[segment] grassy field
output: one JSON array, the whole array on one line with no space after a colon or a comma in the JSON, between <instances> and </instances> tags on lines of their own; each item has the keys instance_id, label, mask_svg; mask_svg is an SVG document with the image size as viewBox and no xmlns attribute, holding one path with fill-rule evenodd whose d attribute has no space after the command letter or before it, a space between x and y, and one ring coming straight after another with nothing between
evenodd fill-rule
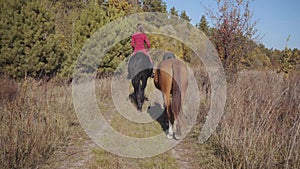
<instances>
[{"instance_id":1,"label":"grassy field","mask_svg":"<svg viewBox=\"0 0 300 169\"><path fill-rule=\"evenodd\" d=\"M203 144L199 144L197 140L209 108L210 90L201 85L202 95L207 91L207 100L202 100L197 124L188 135L175 147L167 152L151 158L137 159L122 157L109 153L95 145L83 131L76 117L72 101L71 85L64 83L38 81L31 79L27 79L21 82L16 82L7 78L1 78L0 102L0 147L0 168L118 168L300 168L300 84L299 73L292 73L288 76L271 72L241 72L228 79L228 92L225 113L217 129L209 140ZM96 96L100 108L105 118L109 119L111 126L120 132L133 137L147 137L155 135L162 130L157 120L147 124L137 124L129 121L120 115L114 107L110 96L111 78L96 80L97 90L102 92ZM195 73L200 84L208 83L207 78L198 78L204 73Z\"/></svg>"}]
</instances>

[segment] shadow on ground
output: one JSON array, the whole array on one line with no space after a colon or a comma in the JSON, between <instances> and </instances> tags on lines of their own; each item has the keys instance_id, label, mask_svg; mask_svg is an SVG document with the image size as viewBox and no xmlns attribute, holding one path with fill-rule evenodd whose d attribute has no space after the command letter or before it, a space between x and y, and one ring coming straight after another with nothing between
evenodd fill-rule
<instances>
[{"instance_id":1,"label":"shadow on ground","mask_svg":"<svg viewBox=\"0 0 300 169\"><path fill-rule=\"evenodd\" d=\"M154 105L149 106L147 112L152 118L153 119L157 121L160 125L162 129L166 134L169 126L169 125L167 121L165 119L165 110L160 107L162 107L159 103L155 102L154 101Z\"/></svg>"}]
</instances>

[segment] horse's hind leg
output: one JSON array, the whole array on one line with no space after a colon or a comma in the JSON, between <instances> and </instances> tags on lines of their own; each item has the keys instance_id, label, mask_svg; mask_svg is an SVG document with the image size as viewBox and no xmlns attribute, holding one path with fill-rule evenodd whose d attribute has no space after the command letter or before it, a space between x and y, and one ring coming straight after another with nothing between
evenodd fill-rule
<instances>
[{"instance_id":1,"label":"horse's hind leg","mask_svg":"<svg viewBox=\"0 0 300 169\"><path fill-rule=\"evenodd\" d=\"M142 78L141 91L143 99L143 100L147 100L148 102L148 98L145 97L145 89L147 85L147 81L148 77L147 76L143 76Z\"/></svg>"},{"instance_id":2,"label":"horse's hind leg","mask_svg":"<svg viewBox=\"0 0 300 169\"><path fill-rule=\"evenodd\" d=\"M173 133L174 135L173 128L172 119L171 115L170 104L170 96L167 92L167 94L164 93L163 95L165 107L165 111L166 115L165 117L166 119L166 123L167 121L169 125L167 136L168 139L173 139Z\"/></svg>"},{"instance_id":3,"label":"horse's hind leg","mask_svg":"<svg viewBox=\"0 0 300 169\"><path fill-rule=\"evenodd\" d=\"M132 84L134 88L134 99L138 110L141 111L142 109L141 103L142 105L140 91L141 91L140 86L140 80L136 77L135 76L132 80Z\"/></svg>"},{"instance_id":4,"label":"horse's hind leg","mask_svg":"<svg viewBox=\"0 0 300 169\"><path fill-rule=\"evenodd\" d=\"M181 136L181 125L182 121L180 121L180 118L184 117L183 116L183 105L185 101L186 92L187 86L187 79L182 85L181 89L180 106L179 110L176 113L174 110L173 114L174 112L174 126L173 124L174 130L173 128L174 132L174 139L179 140L180 140Z\"/></svg>"},{"instance_id":5,"label":"horse's hind leg","mask_svg":"<svg viewBox=\"0 0 300 169\"><path fill-rule=\"evenodd\" d=\"M169 121L169 127L167 137L169 139L173 139L174 131L173 130L173 126L170 120Z\"/></svg>"},{"instance_id":6,"label":"horse's hind leg","mask_svg":"<svg viewBox=\"0 0 300 169\"><path fill-rule=\"evenodd\" d=\"M174 129L174 139L179 140L180 140L181 136L181 129L180 124L178 120L178 117L176 117L174 121L173 129L174 127L173 131Z\"/></svg>"}]
</instances>

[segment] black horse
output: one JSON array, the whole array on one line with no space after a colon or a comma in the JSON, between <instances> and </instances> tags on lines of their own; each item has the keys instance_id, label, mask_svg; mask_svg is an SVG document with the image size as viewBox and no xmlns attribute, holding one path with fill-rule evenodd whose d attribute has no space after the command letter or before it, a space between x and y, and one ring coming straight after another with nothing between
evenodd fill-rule
<instances>
[{"instance_id":1,"label":"black horse","mask_svg":"<svg viewBox=\"0 0 300 169\"><path fill-rule=\"evenodd\" d=\"M142 106L144 102L145 98L144 93L147 83L148 78L152 75L153 71L153 66L148 56L142 52L138 52L132 56L131 57L128 64L128 79L131 79L132 84L134 88L134 90L133 97L136 103L137 107L137 108L140 112L142 110Z\"/></svg>"}]
</instances>

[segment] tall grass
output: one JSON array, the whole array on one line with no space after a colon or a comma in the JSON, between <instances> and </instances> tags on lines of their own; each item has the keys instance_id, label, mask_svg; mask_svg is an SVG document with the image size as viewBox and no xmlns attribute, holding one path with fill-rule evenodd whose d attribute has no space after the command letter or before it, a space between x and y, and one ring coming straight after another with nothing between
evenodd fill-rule
<instances>
[{"instance_id":1,"label":"tall grass","mask_svg":"<svg viewBox=\"0 0 300 169\"><path fill-rule=\"evenodd\" d=\"M70 113L74 112L72 109L71 94L70 87L66 87L58 86L50 82L46 83L28 79L20 83L10 81L5 78L0 79L2 85L1 88L2 93L6 93L1 96L0 113L0 168L33 168L41 162L49 157L57 147L61 146L68 136L70 127L69 128L70 121L74 119L73 115ZM12 99L7 97L13 96L15 97Z\"/></svg>"},{"instance_id":2,"label":"tall grass","mask_svg":"<svg viewBox=\"0 0 300 169\"><path fill-rule=\"evenodd\" d=\"M300 168L300 84L299 73L290 74L289 77L275 73L268 72L239 73L238 78L229 82L226 112L220 124L220 130L214 135L213 139L215 151L215 155L221 160L223 164L222 168Z\"/></svg>"},{"instance_id":3,"label":"tall grass","mask_svg":"<svg viewBox=\"0 0 300 169\"><path fill-rule=\"evenodd\" d=\"M5 76L1 77L0 78L0 107L4 102L8 102L13 100L16 96L18 92L18 86L16 82L9 78Z\"/></svg>"},{"instance_id":4,"label":"tall grass","mask_svg":"<svg viewBox=\"0 0 300 169\"><path fill-rule=\"evenodd\" d=\"M205 164L219 168L300 168L300 79L300 75L296 73L287 76L271 72L248 72L239 74L237 78L232 78L228 83L228 95L225 113L218 129L211 138L205 149L201 149L204 155L211 158L205 161L217 161L217 164ZM72 104L71 87L65 84L59 85L52 82L40 82L30 79L18 83L3 77L0 81L1 86L0 93L0 168L34 168L51 156L54 151L67 142L73 124L77 122ZM178 165L175 159L171 157L169 153L165 153L157 159L140 160L132 160L112 156L105 152L100 153L95 150L93 158L87 167L94 168L108 167L119 168L126 166L133 168L164 168L173 167ZM97 80L97 100L104 104L105 111L104 116L111 119L112 125L119 119L112 115L115 110L106 104L112 105L110 95L111 78ZM208 79L202 79L201 84L202 93L206 93L208 101L210 92L207 87ZM207 111L209 102L203 101L201 111ZM199 113L199 123L205 122L205 113ZM169 159L167 163L159 159Z\"/></svg>"}]
</instances>

